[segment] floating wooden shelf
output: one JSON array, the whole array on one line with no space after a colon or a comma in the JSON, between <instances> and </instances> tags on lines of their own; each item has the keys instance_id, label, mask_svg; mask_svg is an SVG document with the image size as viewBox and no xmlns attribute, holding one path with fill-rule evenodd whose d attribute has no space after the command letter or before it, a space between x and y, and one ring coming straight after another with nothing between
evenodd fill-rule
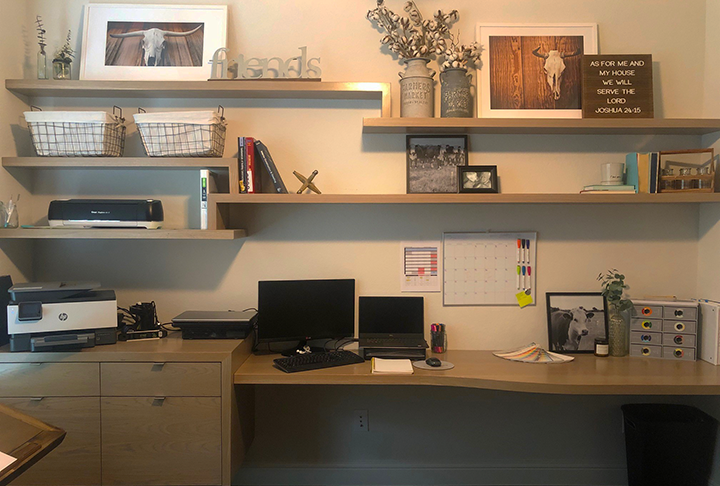
<instances>
[{"instance_id":1,"label":"floating wooden shelf","mask_svg":"<svg viewBox=\"0 0 720 486\"><path fill-rule=\"evenodd\" d=\"M0 239L76 239L99 240L234 240L246 237L246 231L241 229L223 230L164 229L156 230L134 229L48 229L44 228L32 229L21 228L17 229L0 229Z\"/></svg>"},{"instance_id":2,"label":"floating wooden shelf","mask_svg":"<svg viewBox=\"0 0 720 486\"><path fill-rule=\"evenodd\" d=\"M7 168L44 169L178 169L185 169L218 168L227 170L231 167L237 168L237 159L231 158L201 158L149 157L2 157L2 165Z\"/></svg>"},{"instance_id":3,"label":"floating wooden shelf","mask_svg":"<svg viewBox=\"0 0 720 486\"><path fill-rule=\"evenodd\" d=\"M388 118L391 114L391 89L389 83L292 81L280 80L189 81L89 81L73 80L65 81L22 79L8 79L5 83L7 89L15 93L32 97L152 98L219 99L242 98L273 99L345 99L378 100L382 103L381 116Z\"/></svg>"},{"instance_id":4,"label":"floating wooden shelf","mask_svg":"<svg viewBox=\"0 0 720 486\"><path fill-rule=\"evenodd\" d=\"M363 133L383 133L387 134L400 133L434 134L457 133L480 134L550 134L603 135L703 135L720 132L720 119L547 119L508 119L486 118L386 118L365 118L363 124Z\"/></svg>"},{"instance_id":5,"label":"floating wooden shelf","mask_svg":"<svg viewBox=\"0 0 720 486\"><path fill-rule=\"evenodd\" d=\"M238 195L218 194L210 194L210 202L218 205L231 204L675 204L720 203L720 193L708 194L690 193L684 194L677 193L673 194L390 194L358 194L338 195L326 194L318 195L302 194L242 194Z\"/></svg>"}]
</instances>

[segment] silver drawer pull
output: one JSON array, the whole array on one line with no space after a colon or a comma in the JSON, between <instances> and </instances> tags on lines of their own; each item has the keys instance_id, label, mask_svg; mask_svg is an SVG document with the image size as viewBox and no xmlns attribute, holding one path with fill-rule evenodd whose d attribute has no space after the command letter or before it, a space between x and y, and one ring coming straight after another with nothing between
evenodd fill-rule
<instances>
[{"instance_id":1,"label":"silver drawer pull","mask_svg":"<svg viewBox=\"0 0 720 486\"><path fill-rule=\"evenodd\" d=\"M43 397L34 397L30 398L30 401L35 402L39 402L43 400L45 398Z\"/></svg>"},{"instance_id":2,"label":"silver drawer pull","mask_svg":"<svg viewBox=\"0 0 720 486\"><path fill-rule=\"evenodd\" d=\"M162 362L160 363L153 363L152 368L155 371L161 371L164 367L166 363Z\"/></svg>"},{"instance_id":3,"label":"silver drawer pull","mask_svg":"<svg viewBox=\"0 0 720 486\"><path fill-rule=\"evenodd\" d=\"M161 406L163 405L166 398L167 397L154 397L153 400L152 405L155 406Z\"/></svg>"}]
</instances>

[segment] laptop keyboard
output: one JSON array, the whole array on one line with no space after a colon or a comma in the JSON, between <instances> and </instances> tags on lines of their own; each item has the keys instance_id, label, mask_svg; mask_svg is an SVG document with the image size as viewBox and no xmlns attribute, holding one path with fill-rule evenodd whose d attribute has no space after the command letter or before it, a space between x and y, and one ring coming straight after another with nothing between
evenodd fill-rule
<instances>
[{"instance_id":1,"label":"laptop keyboard","mask_svg":"<svg viewBox=\"0 0 720 486\"><path fill-rule=\"evenodd\" d=\"M417 345L417 340L413 339L409 340L404 338L370 338L368 339L364 339L363 341L369 344L396 345L401 345L406 344L414 346Z\"/></svg>"}]
</instances>

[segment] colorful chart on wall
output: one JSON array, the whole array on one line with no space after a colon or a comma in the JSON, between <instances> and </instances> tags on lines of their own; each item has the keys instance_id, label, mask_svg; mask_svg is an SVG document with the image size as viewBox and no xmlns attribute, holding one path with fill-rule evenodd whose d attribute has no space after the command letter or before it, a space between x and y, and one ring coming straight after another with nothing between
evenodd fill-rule
<instances>
[{"instance_id":1,"label":"colorful chart on wall","mask_svg":"<svg viewBox=\"0 0 720 486\"><path fill-rule=\"evenodd\" d=\"M402 259L401 282L401 292L441 292L441 284L439 268L442 245L440 241L425 241L421 242L401 242Z\"/></svg>"},{"instance_id":2,"label":"colorful chart on wall","mask_svg":"<svg viewBox=\"0 0 720 486\"><path fill-rule=\"evenodd\" d=\"M516 294L524 290L529 290L534 302L537 300L535 295L537 243L537 232L518 232L516 233L443 233L443 305L448 306L518 305Z\"/></svg>"}]
</instances>

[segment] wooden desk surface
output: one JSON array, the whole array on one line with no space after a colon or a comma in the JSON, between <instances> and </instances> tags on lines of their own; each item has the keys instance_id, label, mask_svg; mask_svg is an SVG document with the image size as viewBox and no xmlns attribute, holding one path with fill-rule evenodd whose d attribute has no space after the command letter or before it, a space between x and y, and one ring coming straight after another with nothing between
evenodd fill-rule
<instances>
[{"instance_id":1,"label":"wooden desk surface","mask_svg":"<svg viewBox=\"0 0 720 486\"><path fill-rule=\"evenodd\" d=\"M231 355L235 349L242 344L244 340L183 340L179 332L175 332L166 338L158 340L120 342L116 344L102 345L74 351L58 352L39 352L33 353L27 352L11 353L8 345L0 347L0 362L10 363L19 362L71 362L154 361L218 361L227 356Z\"/></svg>"},{"instance_id":2,"label":"wooden desk surface","mask_svg":"<svg viewBox=\"0 0 720 486\"><path fill-rule=\"evenodd\" d=\"M572 363L547 365L512 362L495 357L490 351L450 351L440 358L455 364L455 368L447 371L428 371L415 369L414 375L372 375L370 362L352 365L288 374L274 368L271 361L279 355L250 356L234 375L234 384L313 385L423 385L461 387L520 392L556 394L609 395L720 395L720 368L703 361L689 362L635 358L597 358L593 355L578 355Z\"/></svg>"}]
</instances>

